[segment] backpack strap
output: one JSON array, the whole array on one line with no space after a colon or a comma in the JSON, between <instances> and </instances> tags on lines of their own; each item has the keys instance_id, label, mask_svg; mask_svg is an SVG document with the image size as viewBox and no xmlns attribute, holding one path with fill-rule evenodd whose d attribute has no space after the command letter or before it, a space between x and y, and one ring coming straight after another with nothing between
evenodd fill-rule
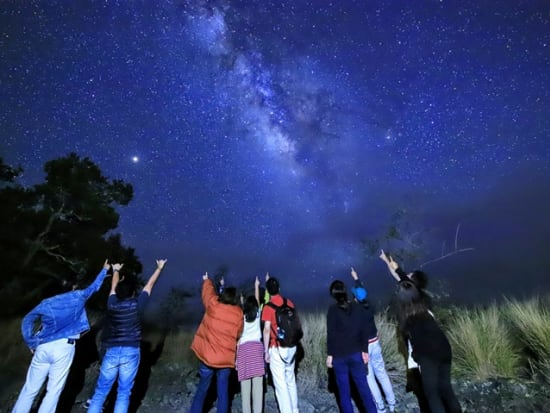
<instances>
[{"instance_id":1,"label":"backpack strap","mask_svg":"<svg viewBox=\"0 0 550 413\"><path fill-rule=\"evenodd\" d=\"M275 320L277 323L276 311L279 307L270 301L264 304L268 306L271 308L275 311ZM275 336L275 337L277 336L277 332L274 323L271 323L270 329L271 331ZM277 340L274 341L277 343Z\"/></svg>"},{"instance_id":2,"label":"backpack strap","mask_svg":"<svg viewBox=\"0 0 550 413\"><path fill-rule=\"evenodd\" d=\"M264 304L276 310L282 307L287 305L287 299L286 297L282 297L283 299L283 304L280 306L275 305L275 304L270 301Z\"/></svg>"}]
</instances>

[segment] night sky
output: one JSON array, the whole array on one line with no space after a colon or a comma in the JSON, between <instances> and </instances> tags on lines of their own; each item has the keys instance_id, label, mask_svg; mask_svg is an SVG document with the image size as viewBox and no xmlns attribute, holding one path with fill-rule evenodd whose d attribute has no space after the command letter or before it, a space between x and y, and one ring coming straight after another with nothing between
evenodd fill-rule
<instances>
[{"instance_id":1,"label":"night sky","mask_svg":"<svg viewBox=\"0 0 550 413\"><path fill-rule=\"evenodd\" d=\"M456 300L481 302L507 295L519 297L550 292L550 2L544 0L421 0L117 1L12 1L0 1L0 154L8 164L25 168L21 183L32 184L43 180L42 164L73 151L94 161L109 178L131 182L135 195L129 206L120 209L122 242L135 248L148 276L157 257L170 260L159 283L164 291L175 285L198 290L204 270L214 274L221 265L228 269L228 284L241 284L268 271L280 278L283 292L303 305L326 299L332 278L349 279L349 266L355 266L374 297L387 297L394 285L380 260L365 255L362 241L378 237L389 225L396 211L405 211L403 225L422 234L424 262L452 250L459 223L458 248L473 248L424 267L433 280L441 281Z\"/></svg>"}]
</instances>

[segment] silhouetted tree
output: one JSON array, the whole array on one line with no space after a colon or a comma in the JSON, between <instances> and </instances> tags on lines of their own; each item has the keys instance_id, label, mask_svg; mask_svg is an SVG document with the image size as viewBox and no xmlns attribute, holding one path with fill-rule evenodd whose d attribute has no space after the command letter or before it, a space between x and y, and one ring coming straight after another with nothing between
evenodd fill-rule
<instances>
[{"instance_id":1,"label":"silhouetted tree","mask_svg":"<svg viewBox=\"0 0 550 413\"><path fill-rule=\"evenodd\" d=\"M132 186L120 180L108 180L91 160L72 153L67 156L47 162L44 168L46 175L45 182L29 187L24 187L13 181L21 169L14 169L0 162L0 179L11 184L0 187L0 255L3 267L0 282L0 299L7 299L11 305L3 305L0 312L5 314L23 312L45 296L60 292L59 287L90 282L99 270L105 258L125 263L125 273L139 274L142 268L133 250L122 245L119 235L106 235L117 227L119 218L116 206L128 204L133 196Z\"/></svg>"},{"instance_id":2,"label":"silhouetted tree","mask_svg":"<svg viewBox=\"0 0 550 413\"><path fill-rule=\"evenodd\" d=\"M178 330L192 319L190 312L187 307L188 299L194 295L193 293L184 289L177 287L172 287L160 306L158 315L157 326L166 331Z\"/></svg>"},{"instance_id":3,"label":"silhouetted tree","mask_svg":"<svg viewBox=\"0 0 550 413\"><path fill-rule=\"evenodd\" d=\"M378 235L378 237L365 239L362 241L365 254L368 258L377 258L382 247L387 253L391 254L394 259L404 266L422 268L433 263L447 258L456 254L474 250L470 247L463 248L459 247L459 240L460 224L457 224L455 231L454 242L453 248L448 248L447 243L438 239L438 237L434 237L433 230L426 230L413 223L406 209L399 209L391 216L388 226L383 228ZM440 251L435 253L439 245L440 245Z\"/></svg>"}]
</instances>

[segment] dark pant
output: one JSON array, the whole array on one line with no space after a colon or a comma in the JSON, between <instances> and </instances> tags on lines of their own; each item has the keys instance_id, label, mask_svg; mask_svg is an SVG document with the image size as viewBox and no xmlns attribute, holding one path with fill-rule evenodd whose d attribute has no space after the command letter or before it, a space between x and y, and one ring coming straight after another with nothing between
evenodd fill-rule
<instances>
[{"instance_id":1,"label":"dark pant","mask_svg":"<svg viewBox=\"0 0 550 413\"><path fill-rule=\"evenodd\" d=\"M421 413L431 413L428 401L424 392L419 367L407 369L406 392L412 392L416 396L420 412Z\"/></svg>"},{"instance_id":2,"label":"dark pant","mask_svg":"<svg viewBox=\"0 0 550 413\"><path fill-rule=\"evenodd\" d=\"M346 357L334 357L333 362L335 377L338 388L339 400L340 408L342 413L353 413L354 411L351 400L351 396L350 375L356 387L365 409L369 413L377 413L376 407L366 379L366 372L361 353L355 353Z\"/></svg>"},{"instance_id":3,"label":"dark pant","mask_svg":"<svg viewBox=\"0 0 550 413\"><path fill-rule=\"evenodd\" d=\"M421 376L424 392L430 408L431 413L461 413L461 407L456 397L451 384L451 363L438 361L428 358L424 358L419 361L421 372Z\"/></svg>"},{"instance_id":4,"label":"dark pant","mask_svg":"<svg viewBox=\"0 0 550 413\"><path fill-rule=\"evenodd\" d=\"M231 370L230 368L212 368L201 362L199 363L199 373L200 379L189 413L202 413L205 399L214 374L216 374L217 384L217 413L229 413L229 377Z\"/></svg>"}]
</instances>

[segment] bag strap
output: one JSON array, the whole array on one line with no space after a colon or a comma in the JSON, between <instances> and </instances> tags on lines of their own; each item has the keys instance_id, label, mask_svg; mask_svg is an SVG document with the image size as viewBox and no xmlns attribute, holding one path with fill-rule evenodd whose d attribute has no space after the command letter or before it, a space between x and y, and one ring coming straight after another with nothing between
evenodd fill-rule
<instances>
[{"instance_id":1,"label":"bag strap","mask_svg":"<svg viewBox=\"0 0 550 413\"><path fill-rule=\"evenodd\" d=\"M287 298L285 297L283 297L283 303L280 307L271 302L273 301L270 301L264 304L276 310L283 307L287 305Z\"/></svg>"}]
</instances>

